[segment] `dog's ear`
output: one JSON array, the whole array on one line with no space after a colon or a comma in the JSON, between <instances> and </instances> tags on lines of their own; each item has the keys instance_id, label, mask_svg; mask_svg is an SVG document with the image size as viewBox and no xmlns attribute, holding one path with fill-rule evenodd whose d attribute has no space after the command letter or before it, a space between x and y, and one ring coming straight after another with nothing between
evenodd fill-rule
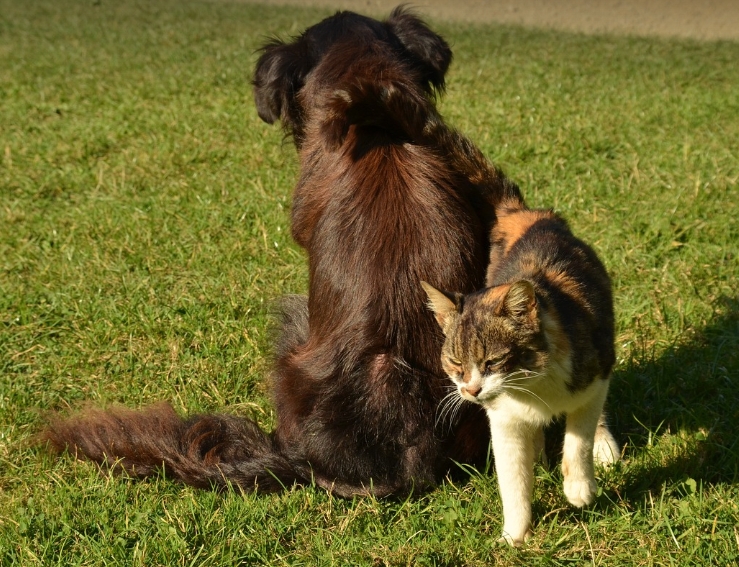
<instances>
[{"instance_id":1,"label":"dog's ear","mask_svg":"<svg viewBox=\"0 0 739 567\"><path fill-rule=\"evenodd\" d=\"M442 37L435 33L419 18L410 12L403 6L399 6L392 11L389 17L384 23L388 28L399 40L420 66L423 74L423 79L429 83L438 91L443 91L445 82L444 78L452 59L452 50Z\"/></svg>"},{"instance_id":2,"label":"dog's ear","mask_svg":"<svg viewBox=\"0 0 739 567\"><path fill-rule=\"evenodd\" d=\"M264 121L271 124L278 120L282 121L283 127L295 136L302 132L302 113L297 101L297 94L304 84L307 75L313 65L312 60L302 39L288 45L278 40L274 40L261 48L262 53L257 62L253 82L254 94L258 115Z\"/></svg>"}]
</instances>

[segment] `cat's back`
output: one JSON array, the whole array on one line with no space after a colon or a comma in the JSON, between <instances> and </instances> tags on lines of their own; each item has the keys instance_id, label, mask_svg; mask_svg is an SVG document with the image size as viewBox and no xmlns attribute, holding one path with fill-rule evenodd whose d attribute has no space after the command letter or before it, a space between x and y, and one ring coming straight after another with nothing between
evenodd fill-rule
<instances>
[{"instance_id":1,"label":"cat's back","mask_svg":"<svg viewBox=\"0 0 739 567\"><path fill-rule=\"evenodd\" d=\"M501 208L498 214L498 222L492 232L491 260L487 275L487 286L493 287L525 279L533 283L539 296L545 300L548 310L555 316L573 349L577 354L573 378L576 382L581 369L585 380L593 374L593 368L602 375L607 375L615 361L614 340L614 314L610 278L604 265L591 247L573 234L565 220L550 210L531 210L520 204Z\"/></svg>"},{"instance_id":2,"label":"cat's back","mask_svg":"<svg viewBox=\"0 0 739 567\"><path fill-rule=\"evenodd\" d=\"M561 287L574 295L584 293L602 296L610 302L610 279L606 269L594 250L586 243L574 235L566 221L551 210L527 209L520 201L501 208L491 235L491 258L487 274L487 285L491 287L523 278L545 279L552 285Z\"/></svg>"}]
</instances>

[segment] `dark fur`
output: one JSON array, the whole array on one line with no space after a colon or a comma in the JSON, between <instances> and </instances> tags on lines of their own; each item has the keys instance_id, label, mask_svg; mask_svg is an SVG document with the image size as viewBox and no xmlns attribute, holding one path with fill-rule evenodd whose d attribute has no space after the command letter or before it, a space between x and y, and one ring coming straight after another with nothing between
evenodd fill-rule
<instances>
[{"instance_id":1,"label":"dark fur","mask_svg":"<svg viewBox=\"0 0 739 567\"><path fill-rule=\"evenodd\" d=\"M315 25L289 44L274 40L264 47L253 78L258 115L270 123L279 119L298 147L302 170L293 197L292 234L308 252L310 273L308 301L292 298L286 311L275 363L273 388L278 420L276 431L266 435L249 421L226 416L198 416L181 421L168 406L155 406L142 412L89 410L70 420L54 421L44 435L58 451L66 447L96 462L115 459L130 473L145 476L162 463L170 475L197 486L235 484L245 489L276 490L293 483L314 482L340 495L405 493L435 485L458 462L482 465L488 452L488 422L479 407L467 406L451 429L435 429L436 407L447 391L447 380L439 364L441 338L431 314L425 309L419 279L444 288L470 292L483 286L495 205L505 196L518 195L518 188L503 177L470 142L443 124L432 99L442 88L452 54L446 42L406 10L396 9L384 23L344 11Z\"/></svg>"}]
</instances>

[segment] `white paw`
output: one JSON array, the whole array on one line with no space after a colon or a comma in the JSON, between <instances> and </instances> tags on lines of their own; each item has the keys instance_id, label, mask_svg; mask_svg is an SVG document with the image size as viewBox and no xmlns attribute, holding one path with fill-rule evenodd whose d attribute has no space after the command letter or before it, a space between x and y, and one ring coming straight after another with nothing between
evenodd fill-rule
<instances>
[{"instance_id":1,"label":"white paw","mask_svg":"<svg viewBox=\"0 0 739 567\"><path fill-rule=\"evenodd\" d=\"M594 441L593 452L594 463L606 467L620 461L620 449L615 440L607 429L601 430L599 427Z\"/></svg>"},{"instance_id":2,"label":"white paw","mask_svg":"<svg viewBox=\"0 0 739 567\"><path fill-rule=\"evenodd\" d=\"M597 485L594 479L573 479L565 478L563 487L565 495L570 503L577 507L583 507L592 503L595 497L597 490Z\"/></svg>"},{"instance_id":3,"label":"white paw","mask_svg":"<svg viewBox=\"0 0 739 567\"><path fill-rule=\"evenodd\" d=\"M516 536L512 535L508 531L504 530L502 536L498 539L498 543L504 543L513 547L521 547L525 542L532 534L530 529L522 530L516 530L518 535Z\"/></svg>"}]
</instances>

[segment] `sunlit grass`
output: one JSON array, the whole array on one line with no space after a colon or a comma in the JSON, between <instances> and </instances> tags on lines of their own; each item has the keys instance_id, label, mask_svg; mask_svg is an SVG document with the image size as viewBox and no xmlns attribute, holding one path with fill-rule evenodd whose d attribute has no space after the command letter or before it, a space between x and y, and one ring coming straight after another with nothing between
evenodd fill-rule
<instances>
[{"instance_id":1,"label":"sunlit grass","mask_svg":"<svg viewBox=\"0 0 739 567\"><path fill-rule=\"evenodd\" d=\"M345 565L727 565L739 560L739 454L735 423L739 420L739 190L739 98L739 44L600 37L432 22L453 44L455 57L441 109L448 121L467 134L522 187L531 205L556 208L600 253L613 276L618 316L618 357L609 409L614 430L624 447L625 462L601 474L602 494L590 510L573 511L562 496L560 471L537 470L534 538L520 552L495 545L502 519L494 476L484 475L405 501L341 500L309 487L267 497L193 490L161 478L142 483L99 474L93 466L66 458L55 461L28 443L42 422L40 412L88 402L136 406L166 398L181 412L229 411L254 417L267 428L275 422L268 387L270 304L282 294L306 290L306 262L289 235L290 194L297 172L294 149L278 128L261 123L254 110L250 82L256 47L269 35L289 36L327 15L328 11L187 0L157 3L0 0L0 565Z\"/></svg>"}]
</instances>

